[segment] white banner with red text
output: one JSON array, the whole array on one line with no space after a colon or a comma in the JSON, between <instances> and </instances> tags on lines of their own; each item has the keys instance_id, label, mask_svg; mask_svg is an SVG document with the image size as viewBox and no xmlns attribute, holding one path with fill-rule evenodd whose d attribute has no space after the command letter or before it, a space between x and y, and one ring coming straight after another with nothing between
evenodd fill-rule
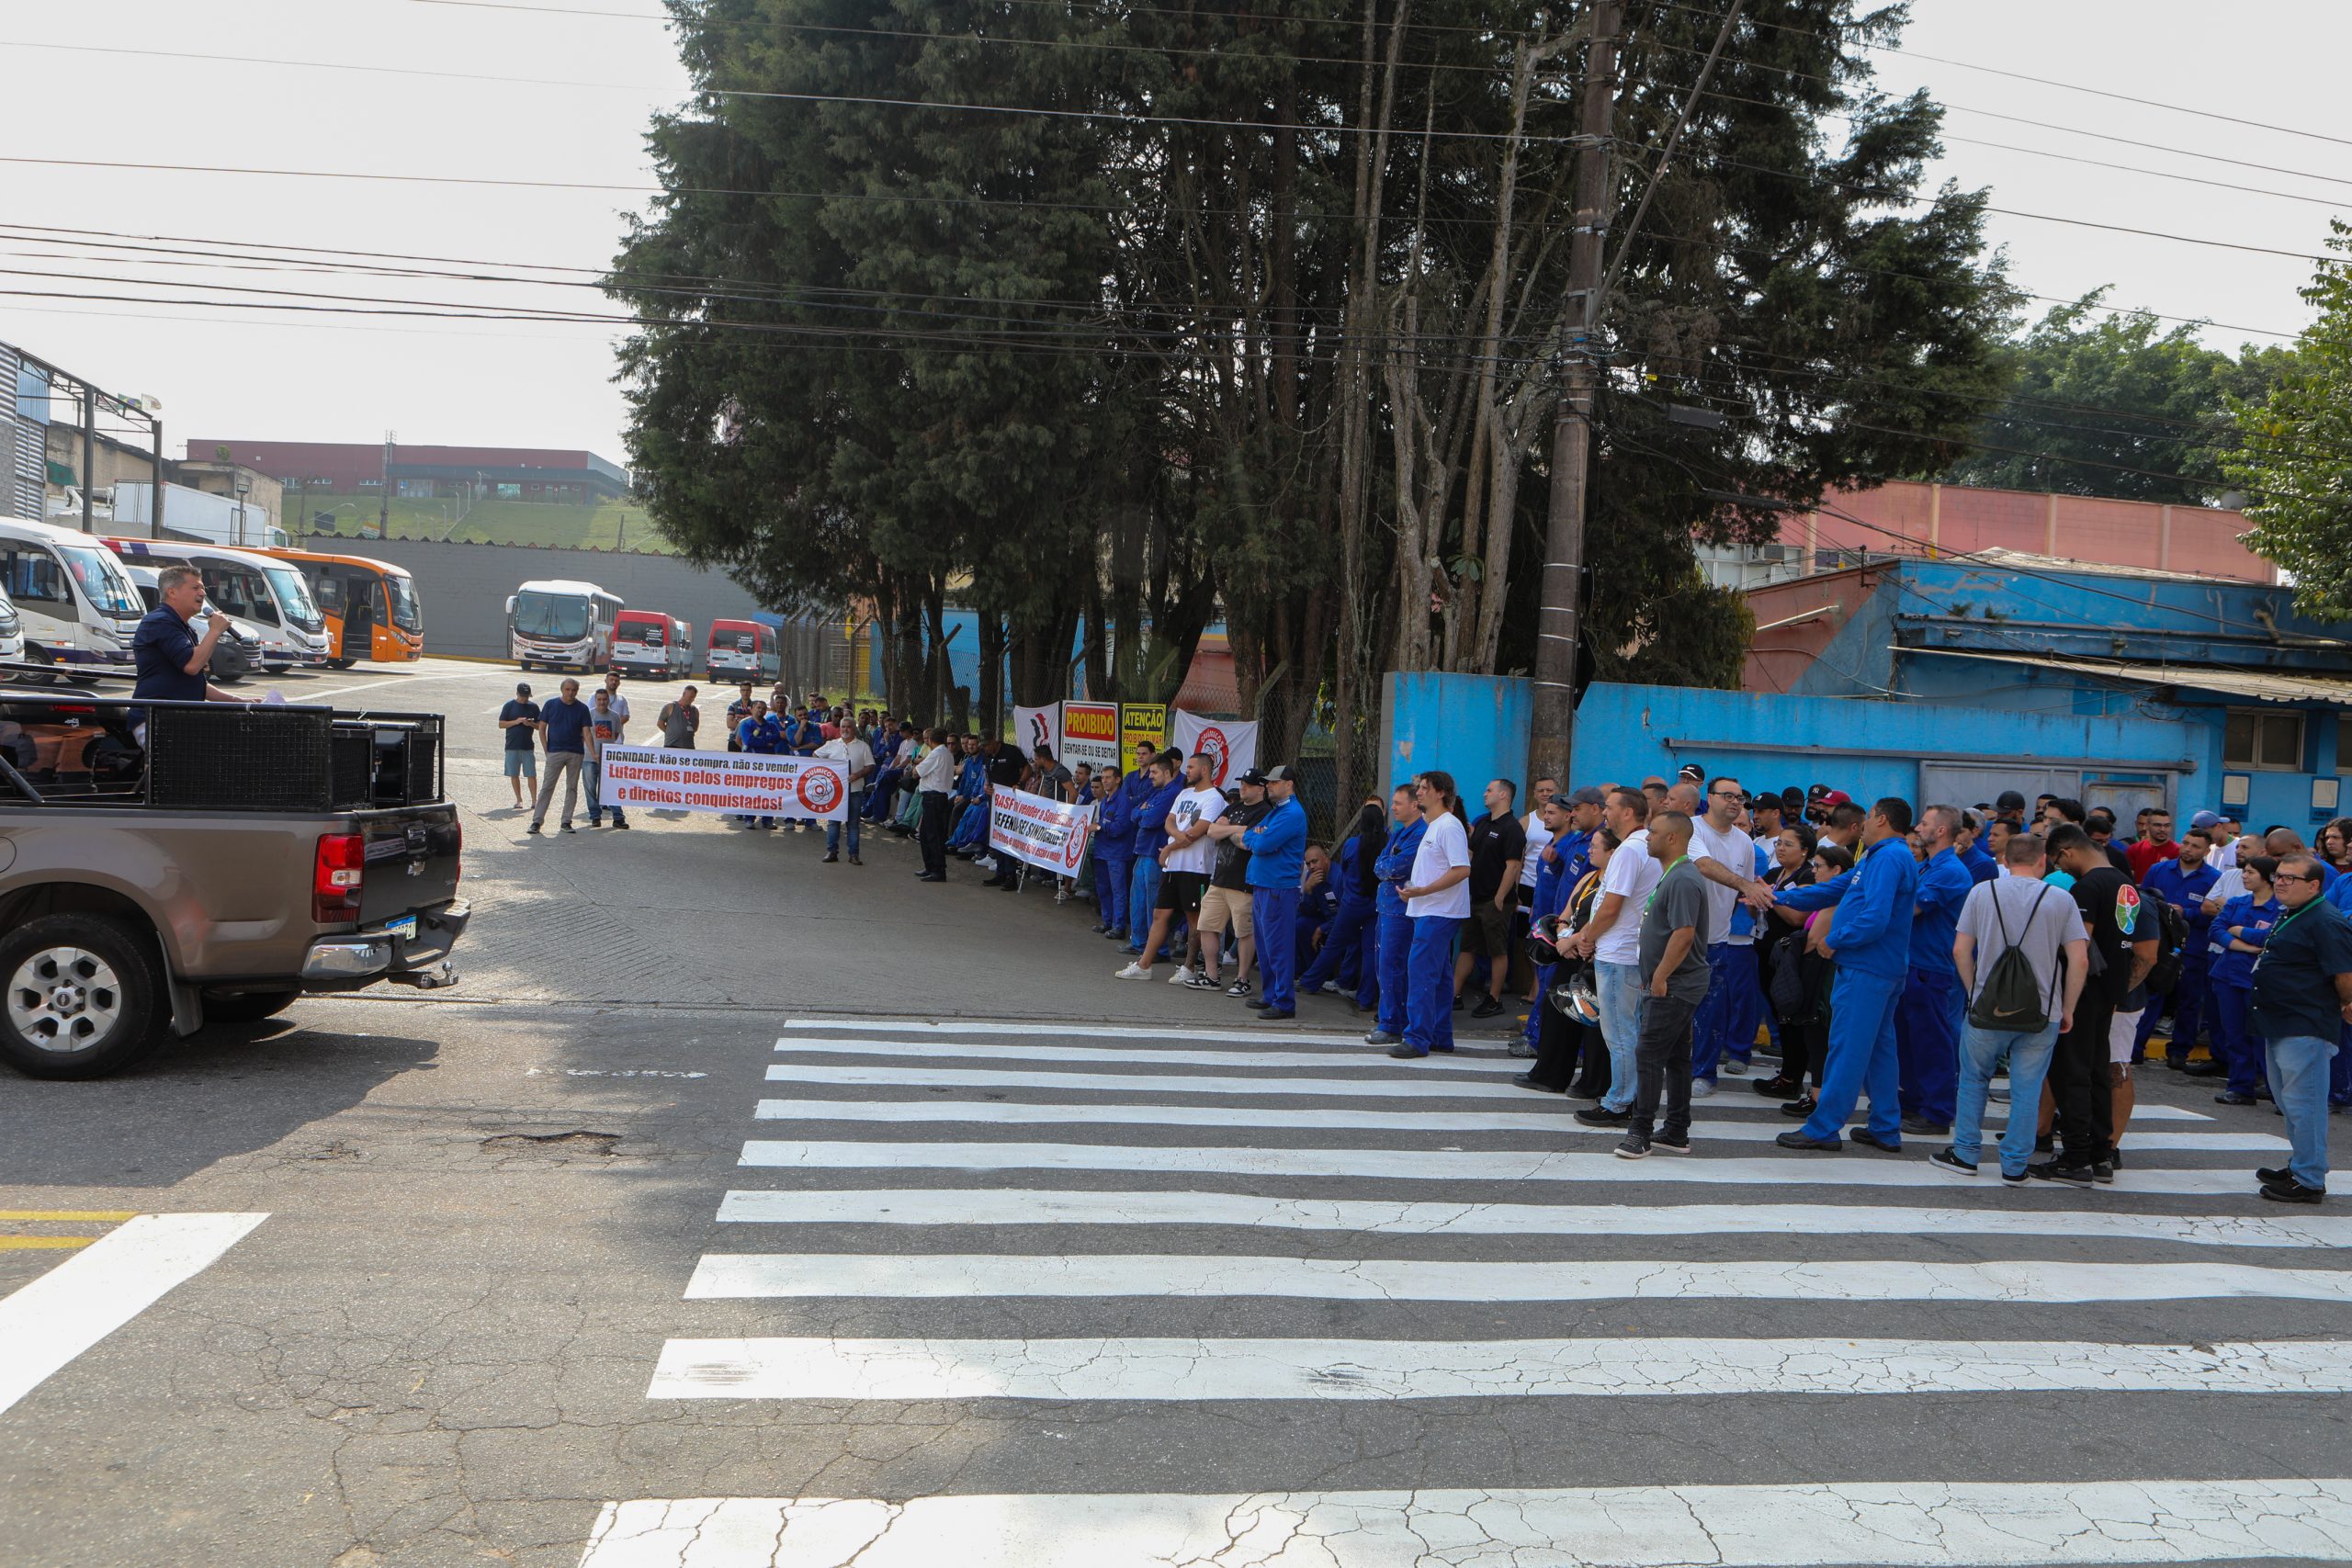
<instances>
[{"instance_id":1,"label":"white banner with red text","mask_svg":"<svg viewBox=\"0 0 2352 1568\"><path fill-rule=\"evenodd\" d=\"M838 821L845 819L849 789L842 762L829 759L606 744L601 751L598 798L603 806Z\"/></svg>"},{"instance_id":2,"label":"white banner with red text","mask_svg":"<svg viewBox=\"0 0 2352 1568\"><path fill-rule=\"evenodd\" d=\"M1212 761L1212 784L1218 788L1231 788L1242 774L1257 765L1259 726L1257 721L1204 720L1181 709L1172 714L1171 743L1183 757L1205 753Z\"/></svg>"},{"instance_id":3,"label":"white banner with red text","mask_svg":"<svg viewBox=\"0 0 2352 1568\"><path fill-rule=\"evenodd\" d=\"M1008 787L992 789L989 828L990 849L1060 875L1076 875L1085 863L1094 825L1095 807L1063 803Z\"/></svg>"}]
</instances>

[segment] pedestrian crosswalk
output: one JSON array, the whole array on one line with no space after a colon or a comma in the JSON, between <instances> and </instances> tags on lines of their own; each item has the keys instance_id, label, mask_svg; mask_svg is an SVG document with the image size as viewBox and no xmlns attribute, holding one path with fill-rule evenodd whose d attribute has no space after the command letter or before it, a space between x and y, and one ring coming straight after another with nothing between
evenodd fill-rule
<instances>
[{"instance_id":1,"label":"pedestrian crosswalk","mask_svg":"<svg viewBox=\"0 0 2352 1568\"><path fill-rule=\"evenodd\" d=\"M1513 1088L1500 1051L1400 1065L1348 1036L1129 1025L815 1018L790 1021L747 1111L737 1187L718 1201L714 1242L682 1284L679 1325L647 1368L650 1400L893 1433L979 1426L994 1436L954 1467L866 1465L865 1484L791 1495L616 1498L601 1511L582 1568L1411 1568L1587 1564L2019 1564L2352 1561L2352 1478L2324 1438L2352 1377L2352 1219L2256 1202L2251 1171L2285 1149L2266 1122L2143 1105L2112 1188L2012 1187L1930 1168L1927 1147L1793 1157L1758 1148L1787 1124L1773 1102L1727 1092L1702 1106L1691 1155L1624 1162L1559 1099Z\"/></svg>"}]
</instances>

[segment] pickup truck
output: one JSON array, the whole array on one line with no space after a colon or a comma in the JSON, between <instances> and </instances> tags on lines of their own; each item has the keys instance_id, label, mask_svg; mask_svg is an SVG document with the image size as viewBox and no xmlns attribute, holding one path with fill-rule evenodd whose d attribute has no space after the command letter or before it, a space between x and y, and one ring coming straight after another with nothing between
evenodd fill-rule
<instances>
[{"instance_id":1,"label":"pickup truck","mask_svg":"<svg viewBox=\"0 0 2352 1568\"><path fill-rule=\"evenodd\" d=\"M22 684L33 671L0 670L0 1060L38 1078L93 1078L119 1069L207 1022L264 1020L303 995L348 991L386 982L431 988L457 982L448 956L470 913L458 893L462 828L442 788L439 716L344 712L305 705L139 702L86 689Z\"/></svg>"}]
</instances>

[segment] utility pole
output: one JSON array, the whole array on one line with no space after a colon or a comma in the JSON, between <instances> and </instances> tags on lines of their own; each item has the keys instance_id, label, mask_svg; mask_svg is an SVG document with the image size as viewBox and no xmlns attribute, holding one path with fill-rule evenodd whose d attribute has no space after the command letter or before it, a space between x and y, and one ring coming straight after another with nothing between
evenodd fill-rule
<instances>
[{"instance_id":1,"label":"utility pole","mask_svg":"<svg viewBox=\"0 0 2352 1568\"><path fill-rule=\"evenodd\" d=\"M389 538L389 506L393 482L392 474L396 433L388 430L385 439L382 489L379 497L379 537Z\"/></svg>"},{"instance_id":2,"label":"utility pole","mask_svg":"<svg viewBox=\"0 0 2352 1568\"><path fill-rule=\"evenodd\" d=\"M1581 621L1591 420L1598 383L1596 333L1613 166L1612 123L1623 0L1595 0L1577 135L1573 183L1575 216L1564 310L1563 383L1556 411L1550 466L1549 521L1541 592L1532 695L1533 716L1529 775L1569 779Z\"/></svg>"},{"instance_id":3,"label":"utility pole","mask_svg":"<svg viewBox=\"0 0 2352 1568\"><path fill-rule=\"evenodd\" d=\"M82 498L81 532L93 533L93 495L95 478L96 388L86 382L81 382L79 388L82 414L81 446L82 449Z\"/></svg>"}]
</instances>

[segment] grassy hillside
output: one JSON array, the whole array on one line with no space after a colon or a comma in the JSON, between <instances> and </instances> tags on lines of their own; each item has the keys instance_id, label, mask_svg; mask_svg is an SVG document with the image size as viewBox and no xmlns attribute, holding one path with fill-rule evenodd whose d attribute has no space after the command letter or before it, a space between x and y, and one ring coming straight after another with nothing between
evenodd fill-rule
<instances>
[{"instance_id":1,"label":"grassy hillside","mask_svg":"<svg viewBox=\"0 0 2352 1568\"><path fill-rule=\"evenodd\" d=\"M627 502L574 505L502 501L480 501L468 509L459 501L397 498L390 502L389 533L393 538L449 538L457 541L674 553L643 509ZM357 540L378 525L379 500L368 495L328 495L311 491L302 499L303 533L317 534L316 514L332 512L336 537ZM289 529L296 512L294 491L288 491L285 505Z\"/></svg>"}]
</instances>

